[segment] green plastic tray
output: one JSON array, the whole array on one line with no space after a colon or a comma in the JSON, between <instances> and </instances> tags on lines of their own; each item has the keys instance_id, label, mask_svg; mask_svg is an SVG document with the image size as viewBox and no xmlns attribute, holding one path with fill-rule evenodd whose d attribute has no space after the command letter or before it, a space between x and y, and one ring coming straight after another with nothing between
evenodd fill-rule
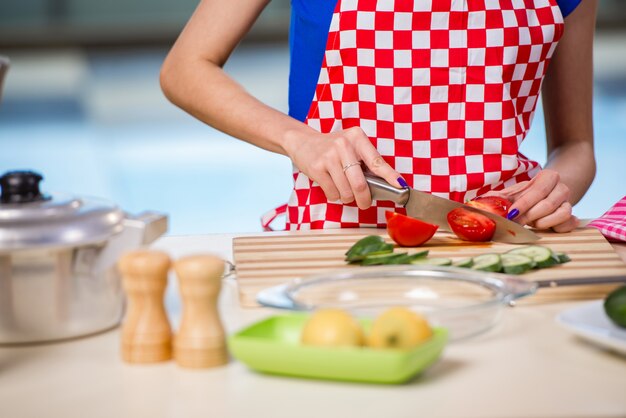
<instances>
[{"instance_id":1,"label":"green plastic tray","mask_svg":"<svg viewBox=\"0 0 626 418\"><path fill-rule=\"evenodd\" d=\"M299 344L301 330L309 315L304 314L289 314L269 317L246 328L229 337L229 348L232 355L252 369L267 373L312 378L377 383L403 383L422 371L438 359L447 341L447 329L434 327L432 339L412 350L377 350L360 347L331 348L307 346ZM365 328L369 326L369 321L362 321Z\"/></svg>"}]
</instances>

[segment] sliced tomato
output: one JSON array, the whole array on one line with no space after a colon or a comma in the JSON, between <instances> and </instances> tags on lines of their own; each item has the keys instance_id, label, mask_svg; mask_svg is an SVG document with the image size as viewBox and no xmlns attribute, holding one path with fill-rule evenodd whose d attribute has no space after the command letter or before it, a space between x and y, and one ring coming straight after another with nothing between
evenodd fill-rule
<instances>
[{"instance_id":1,"label":"sliced tomato","mask_svg":"<svg viewBox=\"0 0 626 418\"><path fill-rule=\"evenodd\" d=\"M496 196L485 196L483 197L478 197L470 201L466 202L467 205L478 208L503 217L507 215L512 203L506 199Z\"/></svg>"},{"instance_id":2,"label":"sliced tomato","mask_svg":"<svg viewBox=\"0 0 626 418\"><path fill-rule=\"evenodd\" d=\"M454 233L460 238L467 241L490 241L494 234L496 225L494 221L483 215L464 208L456 208L448 213L447 217L448 223Z\"/></svg>"},{"instance_id":3,"label":"sliced tomato","mask_svg":"<svg viewBox=\"0 0 626 418\"><path fill-rule=\"evenodd\" d=\"M438 226L398 213L387 211L385 214L387 222L387 230L390 237L400 246L411 247L420 246L432 238L438 228Z\"/></svg>"}]
</instances>

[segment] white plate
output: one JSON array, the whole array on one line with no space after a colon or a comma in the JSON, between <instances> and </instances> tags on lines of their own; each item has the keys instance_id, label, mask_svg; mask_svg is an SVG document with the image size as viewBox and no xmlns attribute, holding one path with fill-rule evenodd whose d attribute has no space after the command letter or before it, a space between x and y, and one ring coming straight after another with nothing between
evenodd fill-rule
<instances>
[{"instance_id":1,"label":"white plate","mask_svg":"<svg viewBox=\"0 0 626 418\"><path fill-rule=\"evenodd\" d=\"M575 334L583 338L605 347L626 355L626 329L621 328L611 322L604 310L602 300L595 301L563 311L556 318L557 322Z\"/></svg>"}]
</instances>

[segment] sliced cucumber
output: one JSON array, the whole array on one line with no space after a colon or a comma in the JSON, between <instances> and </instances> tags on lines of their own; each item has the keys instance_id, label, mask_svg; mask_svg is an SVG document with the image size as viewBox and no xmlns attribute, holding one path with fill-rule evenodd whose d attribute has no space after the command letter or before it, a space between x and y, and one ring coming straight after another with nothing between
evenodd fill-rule
<instances>
[{"instance_id":1,"label":"sliced cucumber","mask_svg":"<svg viewBox=\"0 0 626 418\"><path fill-rule=\"evenodd\" d=\"M397 259L393 259L392 262L388 263L389 264L411 264L412 261L425 258L428 254L429 252L428 250L424 250L416 253L410 254L403 254L402 257L398 257Z\"/></svg>"},{"instance_id":2,"label":"sliced cucumber","mask_svg":"<svg viewBox=\"0 0 626 418\"><path fill-rule=\"evenodd\" d=\"M445 258L419 258L410 262L412 263L410 264L417 265L423 265L444 266L448 266L452 264L452 263L451 259Z\"/></svg>"},{"instance_id":3,"label":"sliced cucumber","mask_svg":"<svg viewBox=\"0 0 626 418\"><path fill-rule=\"evenodd\" d=\"M429 254L429 250L421 250L423 251L416 252L408 255L411 259L412 260L428 257L426 256Z\"/></svg>"},{"instance_id":4,"label":"sliced cucumber","mask_svg":"<svg viewBox=\"0 0 626 418\"><path fill-rule=\"evenodd\" d=\"M453 262L452 265L456 267L464 268L468 268L472 267L474 263L472 258L468 256L468 258L461 259Z\"/></svg>"},{"instance_id":5,"label":"sliced cucumber","mask_svg":"<svg viewBox=\"0 0 626 418\"><path fill-rule=\"evenodd\" d=\"M559 252L560 253L555 253L556 257L558 257L559 264L563 264L571 261L571 259L567 254Z\"/></svg>"},{"instance_id":6,"label":"sliced cucumber","mask_svg":"<svg viewBox=\"0 0 626 418\"><path fill-rule=\"evenodd\" d=\"M509 274L522 274L531 269L533 265L533 260L526 256L521 254L502 254L501 256L502 266L503 272Z\"/></svg>"},{"instance_id":7,"label":"sliced cucumber","mask_svg":"<svg viewBox=\"0 0 626 418\"><path fill-rule=\"evenodd\" d=\"M500 255L496 254L485 254L473 258L473 264L472 269L477 270L492 272L500 272L502 269L502 263Z\"/></svg>"},{"instance_id":8,"label":"sliced cucumber","mask_svg":"<svg viewBox=\"0 0 626 418\"><path fill-rule=\"evenodd\" d=\"M434 258L427 258L429 251L425 250L411 254L405 253L394 253L394 245L386 242L381 236L372 235L363 238L355 243L346 253L346 260L350 263L361 264L365 266L410 264L419 265L451 266L491 272L504 272L508 274L522 274L533 268L544 268L569 262L571 258L565 253L553 251L549 248L538 245L527 246L516 248L504 254L486 254L471 258L463 258L452 262L452 259L438 257Z\"/></svg>"},{"instance_id":9,"label":"sliced cucumber","mask_svg":"<svg viewBox=\"0 0 626 418\"><path fill-rule=\"evenodd\" d=\"M394 260L407 255L407 253L386 253L382 254L370 254L366 255L364 259L360 262L364 266L372 265L376 265L395 264Z\"/></svg>"},{"instance_id":10,"label":"sliced cucumber","mask_svg":"<svg viewBox=\"0 0 626 418\"><path fill-rule=\"evenodd\" d=\"M513 249L506 254L518 254L526 256L533 260L536 264L535 268L544 268L553 266L559 263L558 258L555 258L554 254L551 249L541 246L535 245Z\"/></svg>"},{"instance_id":11,"label":"sliced cucumber","mask_svg":"<svg viewBox=\"0 0 626 418\"><path fill-rule=\"evenodd\" d=\"M366 257L370 256L383 255L389 255L393 253L393 245L390 244L390 247L383 248L376 251L370 252L366 254L363 254L347 256L345 260L350 263L357 263L363 261Z\"/></svg>"}]
</instances>

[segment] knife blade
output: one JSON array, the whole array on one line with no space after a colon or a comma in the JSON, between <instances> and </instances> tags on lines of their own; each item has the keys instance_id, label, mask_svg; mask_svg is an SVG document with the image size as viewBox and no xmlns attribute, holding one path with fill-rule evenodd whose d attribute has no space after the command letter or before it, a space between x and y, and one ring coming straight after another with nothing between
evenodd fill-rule
<instances>
[{"instance_id":1,"label":"knife blade","mask_svg":"<svg viewBox=\"0 0 626 418\"><path fill-rule=\"evenodd\" d=\"M392 201L405 207L408 215L415 218L438 225L442 230L451 231L447 221L447 215L451 210L461 207L481 214L493 220L497 224L492 241L519 244L529 243L537 241L540 237L527 228L505 218L480 209L468 206L461 203L443 198L413 189L398 189L392 186L382 179L366 173L365 177L371 192L372 199Z\"/></svg>"}]
</instances>

